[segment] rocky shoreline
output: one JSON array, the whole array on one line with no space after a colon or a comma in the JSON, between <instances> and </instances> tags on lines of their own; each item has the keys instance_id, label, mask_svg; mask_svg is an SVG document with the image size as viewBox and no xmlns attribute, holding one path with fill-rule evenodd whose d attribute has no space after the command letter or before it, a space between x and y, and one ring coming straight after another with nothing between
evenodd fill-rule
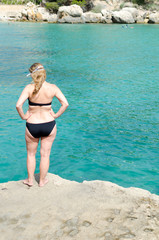
<instances>
[{"instance_id":1,"label":"rocky shoreline","mask_svg":"<svg viewBox=\"0 0 159 240\"><path fill-rule=\"evenodd\" d=\"M11 239L14 240L42 240L79 240L83 239L96 240L159 240L159 196L142 189L132 187L130 188L124 188L110 182L96 180L94 181L84 181L81 183L64 179L56 175L48 173L49 183L43 187L38 187L38 174L35 178L34 186L30 188L21 181L4 183L0 184L0 223L1 240Z\"/></svg>"},{"instance_id":2,"label":"rocky shoreline","mask_svg":"<svg viewBox=\"0 0 159 240\"><path fill-rule=\"evenodd\" d=\"M143 24L150 23L159 23L159 12L155 10L156 11L151 11L143 9L142 7L137 5L130 2L124 2L115 0L117 1L110 2L112 1L94 1L93 4L94 8L88 12L83 12L82 8L77 5L63 6L59 7L57 14L52 14L45 8L40 6L34 5L31 1L26 5L0 5L0 21L30 21L37 22L60 23L101 23L106 24L117 23L126 24L139 23Z\"/></svg>"}]
</instances>

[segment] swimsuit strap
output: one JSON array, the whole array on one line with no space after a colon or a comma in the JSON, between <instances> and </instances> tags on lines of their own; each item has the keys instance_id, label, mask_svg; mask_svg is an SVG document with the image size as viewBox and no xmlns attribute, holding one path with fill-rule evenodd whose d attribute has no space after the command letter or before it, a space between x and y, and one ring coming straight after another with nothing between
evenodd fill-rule
<instances>
[{"instance_id":1,"label":"swimsuit strap","mask_svg":"<svg viewBox=\"0 0 159 240\"><path fill-rule=\"evenodd\" d=\"M29 105L34 106L45 106L53 104L51 103L53 102L47 103L35 103L30 101L28 97L28 101Z\"/></svg>"}]
</instances>

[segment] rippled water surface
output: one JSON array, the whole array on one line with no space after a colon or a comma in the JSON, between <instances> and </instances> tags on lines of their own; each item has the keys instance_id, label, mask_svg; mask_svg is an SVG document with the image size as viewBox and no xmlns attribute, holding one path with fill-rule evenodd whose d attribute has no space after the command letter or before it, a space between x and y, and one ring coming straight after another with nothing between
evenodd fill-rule
<instances>
[{"instance_id":1,"label":"rippled water surface","mask_svg":"<svg viewBox=\"0 0 159 240\"><path fill-rule=\"evenodd\" d=\"M23 89L32 80L26 77L29 66L35 62L41 62L47 70L47 80L57 85L67 97L69 104L69 108L57 121L58 130L56 139L53 145L50 161L50 172L57 174L64 178L78 181L99 179L113 182L125 187L133 186L146 189L159 195L159 56L159 25L131 25L126 29L120 25L80 24L71 25L67 24L5 23L0 23L0 133L0 182L23 179L27 176L26 166L25 127L25 122L21 120L15 109L16 102ZM54 98L52 106L55 112L59 109L60 103ZM36 173L39 168L40 156L38 147ZM24 107L25 112L27 108L27 102Z\"/></svg>"}]
</instances>

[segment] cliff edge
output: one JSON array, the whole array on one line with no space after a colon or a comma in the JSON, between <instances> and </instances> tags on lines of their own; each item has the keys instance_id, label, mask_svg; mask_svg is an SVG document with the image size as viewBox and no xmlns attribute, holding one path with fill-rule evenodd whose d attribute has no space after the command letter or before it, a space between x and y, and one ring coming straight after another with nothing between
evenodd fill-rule
<instances>
[{"instance_id":1,"label":"cliff edge","mask_svg":"<svg viewBox=\"0 0 159 240\"><path fill-rule=\"evenodd\" d=\"M0 223L1 240L53 240L57 239L64 240L124 240L128 239L137 240L159 240L159 196L138 188L124 188L110 182L95 180L97 181L85 181L80 183L63 179L56 175L48 173L49 183L42 188L38 187L38 175L36 175L36 180L34 186L30 188L21 181L4 183L0 184Z\"/></svg>"}]
</instances>

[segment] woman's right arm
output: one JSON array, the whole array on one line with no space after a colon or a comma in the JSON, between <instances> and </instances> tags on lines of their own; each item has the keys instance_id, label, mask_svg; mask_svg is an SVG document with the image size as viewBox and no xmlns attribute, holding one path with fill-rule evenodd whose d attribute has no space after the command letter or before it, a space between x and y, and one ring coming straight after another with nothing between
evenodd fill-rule
<instances>
[{"instance_id":1,"label":"woman's right arm","mask_svg":"<svg viewBox=\"0 0 159 240\"><path fill-rule=\"evenodd\" d=\"M61 104L61 106L58 112L56 113L53 112L53 110L51 110L51 113L54 118L57 118L62 115L69 105L67 100L61 91L58 87L54 85L55 86L55 90L54 95L59 101Z\"/></svg>"},{"instance_id":2,"label":"woman's right arm","mask_svg":"<svg viewBox=\"0 0 159 240\"><path fill-rule=\"evenodd\" d=\"M16 108L20 116L23 120L26 120L32 115L28 110L26 114L24 114L23 109L22 107L24 103L27 99L29 96L29 85L27 85L22 92L16 104Z\"/></svg>"}]
</instances>

